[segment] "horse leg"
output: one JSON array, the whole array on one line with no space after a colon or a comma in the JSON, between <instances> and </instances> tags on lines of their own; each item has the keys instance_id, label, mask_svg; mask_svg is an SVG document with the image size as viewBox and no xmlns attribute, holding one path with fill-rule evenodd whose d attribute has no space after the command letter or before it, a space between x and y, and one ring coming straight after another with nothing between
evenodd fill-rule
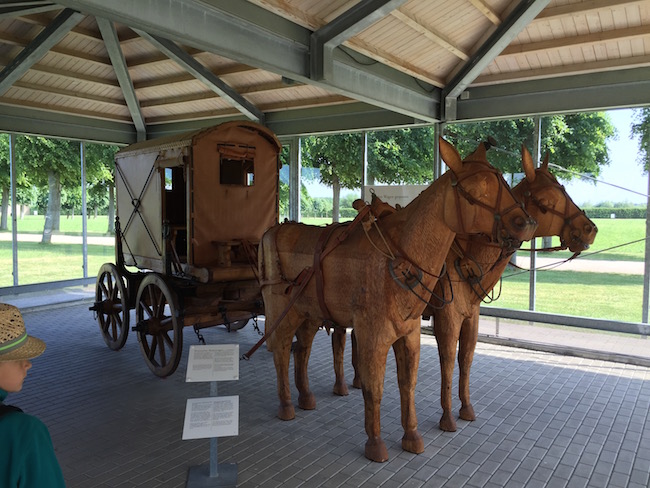
<instances>
[{"instance_id":1,"label":"horse leg","mask_svg":"<svg viewBox=\"0 0 650 488\"><path fill-rule=\"evenodd\" d=\"M333 393L340 396L347 396L349 393L345 380L344 369L344 353L346 341L346 330L339 327L335 327L332 333L332 345L334 368L336 378Z\"/></svg>"},{"instance_id":2,"label":"horse leg","mask_svg":"<svg viewBox=\"0 0 650 488\"><path fill-rule=\"evenodd\" d=\"M295 411L291 399L291 392L289 380L289 371L291 340L291 335L289 340L276 340L273 349L273 356L277 378L277 390L280 403L277 416L283 420L292 420L295 416Z\"/></svg>"},{"instance_id":3,"label":"horse leg","mask_svg":"<svg viewBox=\"0 0 650 488\"><path fill-rule=\"evenodd\" d=\"M283 320L270 337L268 342L272 342L273 345L272 350L277 379L277 390L280 403L278 410L278 417L283 420L292 420L295 416L295 410L291 398L291 389L289 379L289 371L291 352L291 346L298 318L291 311ZM276 317L280 315L280 311L284 309L284 300L271 300L265 295L266 305L266 323L275 323Z\"/></svg>"},{"instance_id":4,"label":"horse leg","mask_svg":"<svg viewBox=\"0 0 650 488\"><path fill-rule=\"evenodd\" d=\"M455 364L456 352L456 344L459 336L455 333L456 325L453 316L445 313L449 307L453 307L453 303L445 306L445 309L436 312L434 316L434 333L438 346L441 374L441 405L443 413L439 423L439 428L444 431L452 432L456 431L456 421L452 414L452 393L453 373Z\"/></svg>"},{"instance_id":5,"label":"horse leg","mask_svg":"<svg viewBox=\"0 0 650 488\"><path fill-rule=\"evenodd\" d=\"M352 363L354 371L354 378L352 383L352 387L360 389L361 387L361 380L358 371L358 353L356 341L356 336L353 328L351 333L351 337L352 349L351 353Z\"/></svg>"},{"instance_id":6,"label":"horse leg","mask_svg":"<svg viewBox=\"0 0 650 488\"><path fill-rule=\"evenodd\" d=\"M459 395L461 402L461 407L459 417L464 420L470 421L474 421L476 417L473 407L470 401L470 390L469 385L470 371L473 359L478 336L478 328L479 314L477 305L474 315L463 321L460 336L460 340L458 361L460 373L459 378Z\"/></svg>"},{"instance_id":7,"label":"horse leg","mask_svg":"<svg viewBox=\"0 0 650 488\"><path fill-rule=\"evenodd\" d=\"M366 337L360 334L357 341L359 357L359 370L362 380L362 389L364 400L365 428L368 438L365 447L365 457L376 462L384 462L388 460L388 452L385 444L381 437L380 414L380 407L383 391L386 361L388 350L383 344L379 345L373 336Z\"/></svg>"},{"instance_id":8,"label":"horse leg","mask_svg":"<svg viewBox=\"0 0 650 488\"><path fill-rule=\"evenodd\" d=\"M415 409L414 393L416 388L420 351L420 331L418 326L414 331L399 339L393 344L396 360L401 403L401 416L404 433L402 440L402 448L407 451L418 454L424 452L424 445L423 440L417 429L417 419Z\"/></svg>"},{"instance_id":9,"label":"horse leg","mask_svg":"<svg viewBox=\"0 0 650 488\"><path fill-rule=\"evenodd\" d=\"M308 363L311 351L313 340L318 328L313 326L309 322L305 322L296 332L297 342L294 349L294 359L295 381L296 386L299 392L298 405L301 409L308 410L312 410L316 408L316 403L315 398L309 387L308 370Z\"/></svg>"}]
</instances>

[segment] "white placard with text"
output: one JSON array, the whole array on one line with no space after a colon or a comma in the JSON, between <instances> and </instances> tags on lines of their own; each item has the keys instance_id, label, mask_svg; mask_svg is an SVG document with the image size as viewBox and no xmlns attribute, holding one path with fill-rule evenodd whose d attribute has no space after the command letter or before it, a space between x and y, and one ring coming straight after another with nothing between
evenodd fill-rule
<instances>
[{"instance_id":1,"label":"white placard with text","mask_svg":"<svg viewBox=\"0 0 650 488\"><path fill-rule=\"evenodd\" d=\"M364 187L364 201L371 202L373 192L385 202L393 206L399 205L405 207L423 191L428 188L429 185L369 185Z\"/></svg>"},{"instance_id":2,"label":"white placard with text","mask_svg":"<svg viewBox=\"0 0 650 488\"><path fill-rule=\"evenodd\" d=\"M182 440L210 438L230 436L238 436L239 412L239 396L225 396L223 397L214 397L190 399L187 400Z\"/></svg>"},{"instance_id":3,"label":"white placard with text","mask_svg":"<svg viewBox=\"0 0 650 488\"><path fill-rule=\"evenodd\" d=\"M225 345L221 344L219 345L194 345L190 346L189 356L186 377L186 382L224 381L235 380L239 379L239 344L231 344Z\"/></svg>"}]
</instances>

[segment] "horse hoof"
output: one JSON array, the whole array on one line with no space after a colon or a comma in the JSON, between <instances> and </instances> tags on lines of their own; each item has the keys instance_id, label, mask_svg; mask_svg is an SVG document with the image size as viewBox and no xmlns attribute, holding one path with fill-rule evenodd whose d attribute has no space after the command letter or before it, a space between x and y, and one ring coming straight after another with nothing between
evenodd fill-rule
<instances>
[{"instance_id":1,"label":"horse hoof","mask_svg":"<svg viewBox=\"0 0 650 488\"><path fill-rule=\"evenodd\" d=\"M280 405L278 412L278 416L281 420L285 420L285 421L294 419L295 417L295 412L294 408L292 404L288 405Z\"/></svg>"},{"instance_id":2,"label":"horse hoof","mask_svg":"<svg viewBox=\"0 0 650 488\"><path fill-rule=\"evenodd\" d=\"M356 377L353 379L352 386L357 389L361 389L362 388L361 384L361 380L358 378Z\"/></svg>"},{"instance_id":3,"label":"horse hoof","mask_svg":"<svg viewBox=\"0 0 650 488\"><path fill-rule=\"evenodd\" d=\"M424 451L424 445L423 440L420 434L415 430L405 433L402 439L402 449L412 453L419 454Z\"/></svg>"},{"instance_id":4,"label":"horse hoof","mask_svg":"<svg viewBox=\"0 0 650 488\"><path fill-rule=\"evenodd\" d=\"M299 395L298 404L299 407L304 410L314 410L316 407L316 403L315 396L311 392L303 395Z\"/></svg>"},{"instance_id":5,"label":"horse hoof","mask_svg":"<svg viewBox=\"0 0 650 488\"><path fill-rule=\"evenodd\" d=\"M375 437L373 438L369 438L365 446L365 457L370 460L376 462L386 462L388 459L388 454L386 446L382 439L379 437Z\"/></svg>"},{"instance_id":6,"label":"horse hoof","mask_svg":"<svg viewBox=\"0 0 650 488\"><path fill-rule=\"evenodd\" d=\"M476 418L474 410L472 405L468 404L467 406L462 406L459 413L459 418L460 418L467 421L474 421Z\"/></svg>"},{"instance_id":7,"label":"horse hoof","mask_svg":"<svg viewBox=\"0 0 650 488\"><path fill-rule=\"evenodd\" d=\"M346 384L344 382L342 383L337 383L334 385L333 392L336 395L341 396L345 396L349 395L349 392Z\"/></svg>"},{"instance_id":8,"label":"horse hoof","mask_svg":"<svg viewBox=\"0 0 650 488\"><path fill-rule=\"evenodd\" d=\"M456 432L457 428L455 419L449 414L444 413L440 420L439 427L441 430L449 432Z\"/></svg>"}]
</instances>

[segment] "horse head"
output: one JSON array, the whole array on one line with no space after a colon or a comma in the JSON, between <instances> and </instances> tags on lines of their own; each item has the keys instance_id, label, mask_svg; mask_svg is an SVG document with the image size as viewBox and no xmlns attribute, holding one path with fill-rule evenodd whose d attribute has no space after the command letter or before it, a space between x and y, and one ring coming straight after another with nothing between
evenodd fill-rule
<instances>
[{"instance_id":1,"label":"horse head","mask_svg":"<svg viewBox=\"0 0 650 488\"><path fill-rule=\"evenodd\" d=\"M459 234L482 234L488 236L490 241L503 247L513 249L519 246L522 241L531 239L534 235L536 223L515 197L499 171L487 161L486 154L488 145L482 144L470 155L462 160L458 151L449 143L440 137L440 151L442 159L450 169L451 189L445 196L444 214L446 222L453 231Z\"/></svg>"},{"instance_id":2,"label":"horse head","mask_svg":"<svg viewBox=\"0 0 650 488\"><path fill-rule=\"evenodd\" d=\"M548 170L548 152L541 167L535 169L532 157L526 147L522 146L522 163L526 177L513 189L514 193L533 217L537 220L538 225L535 235L538 237L559 235L562 249L568 249L577 255L588 248L594 241L598 228L573 201L564 188Z\"/></svg>"}]
</instances>

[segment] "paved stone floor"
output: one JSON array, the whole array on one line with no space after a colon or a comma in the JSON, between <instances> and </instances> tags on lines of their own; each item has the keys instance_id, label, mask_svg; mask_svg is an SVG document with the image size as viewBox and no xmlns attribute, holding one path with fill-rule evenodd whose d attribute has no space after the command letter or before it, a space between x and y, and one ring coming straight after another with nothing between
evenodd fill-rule
<instances>
[{"instance_id":1,"label":"paved stone floor","mask_svg":"<svg viewBox=\"0 0 650 488\"><path fill-rule=\"evenodd\" d=\"M479 343L472 372L472 400L478 419L473 422L459 421L456 433L440 432L439 367L435 339L424 334L416 398L419 424L426 448L419 456L400 450L402 432L394 360L390 353L382 409L382 435L389 449L390 461L378 465L363 457L364 440L362 392L352 389L349 397L335 397L331 392L333 381L331 351L327 334L318 332L310 364L311 385L318 402L316 411L297 410L296 419L287 423L276 419L277 400L272 356L263 347L250 360L240 363L240 380L219 383L219 395L240 395L240 435L218 439L219 462L238 464L238 487L265 487L421 487L647 487L650 482L650 368ZM185 329L185 348L181 365L175 375L163 380L153 376L145 364L133 333L122 350L114 353L105 346L87 303L25 311L28 330L49 344L42 357L35 360L22 392L8 399L47 423L69 488L185 487L188 467L208 463L209 440L181 441L186 398L209 396L209 384L184 382L188 347L197 341L191 329ZM209 343L238 343L242 352L259 339L249 323L242 331L228 334L223 328L208 329L203 332ZM352 368L346 366L350 381Z\"/></svg>"}]
</instances>

